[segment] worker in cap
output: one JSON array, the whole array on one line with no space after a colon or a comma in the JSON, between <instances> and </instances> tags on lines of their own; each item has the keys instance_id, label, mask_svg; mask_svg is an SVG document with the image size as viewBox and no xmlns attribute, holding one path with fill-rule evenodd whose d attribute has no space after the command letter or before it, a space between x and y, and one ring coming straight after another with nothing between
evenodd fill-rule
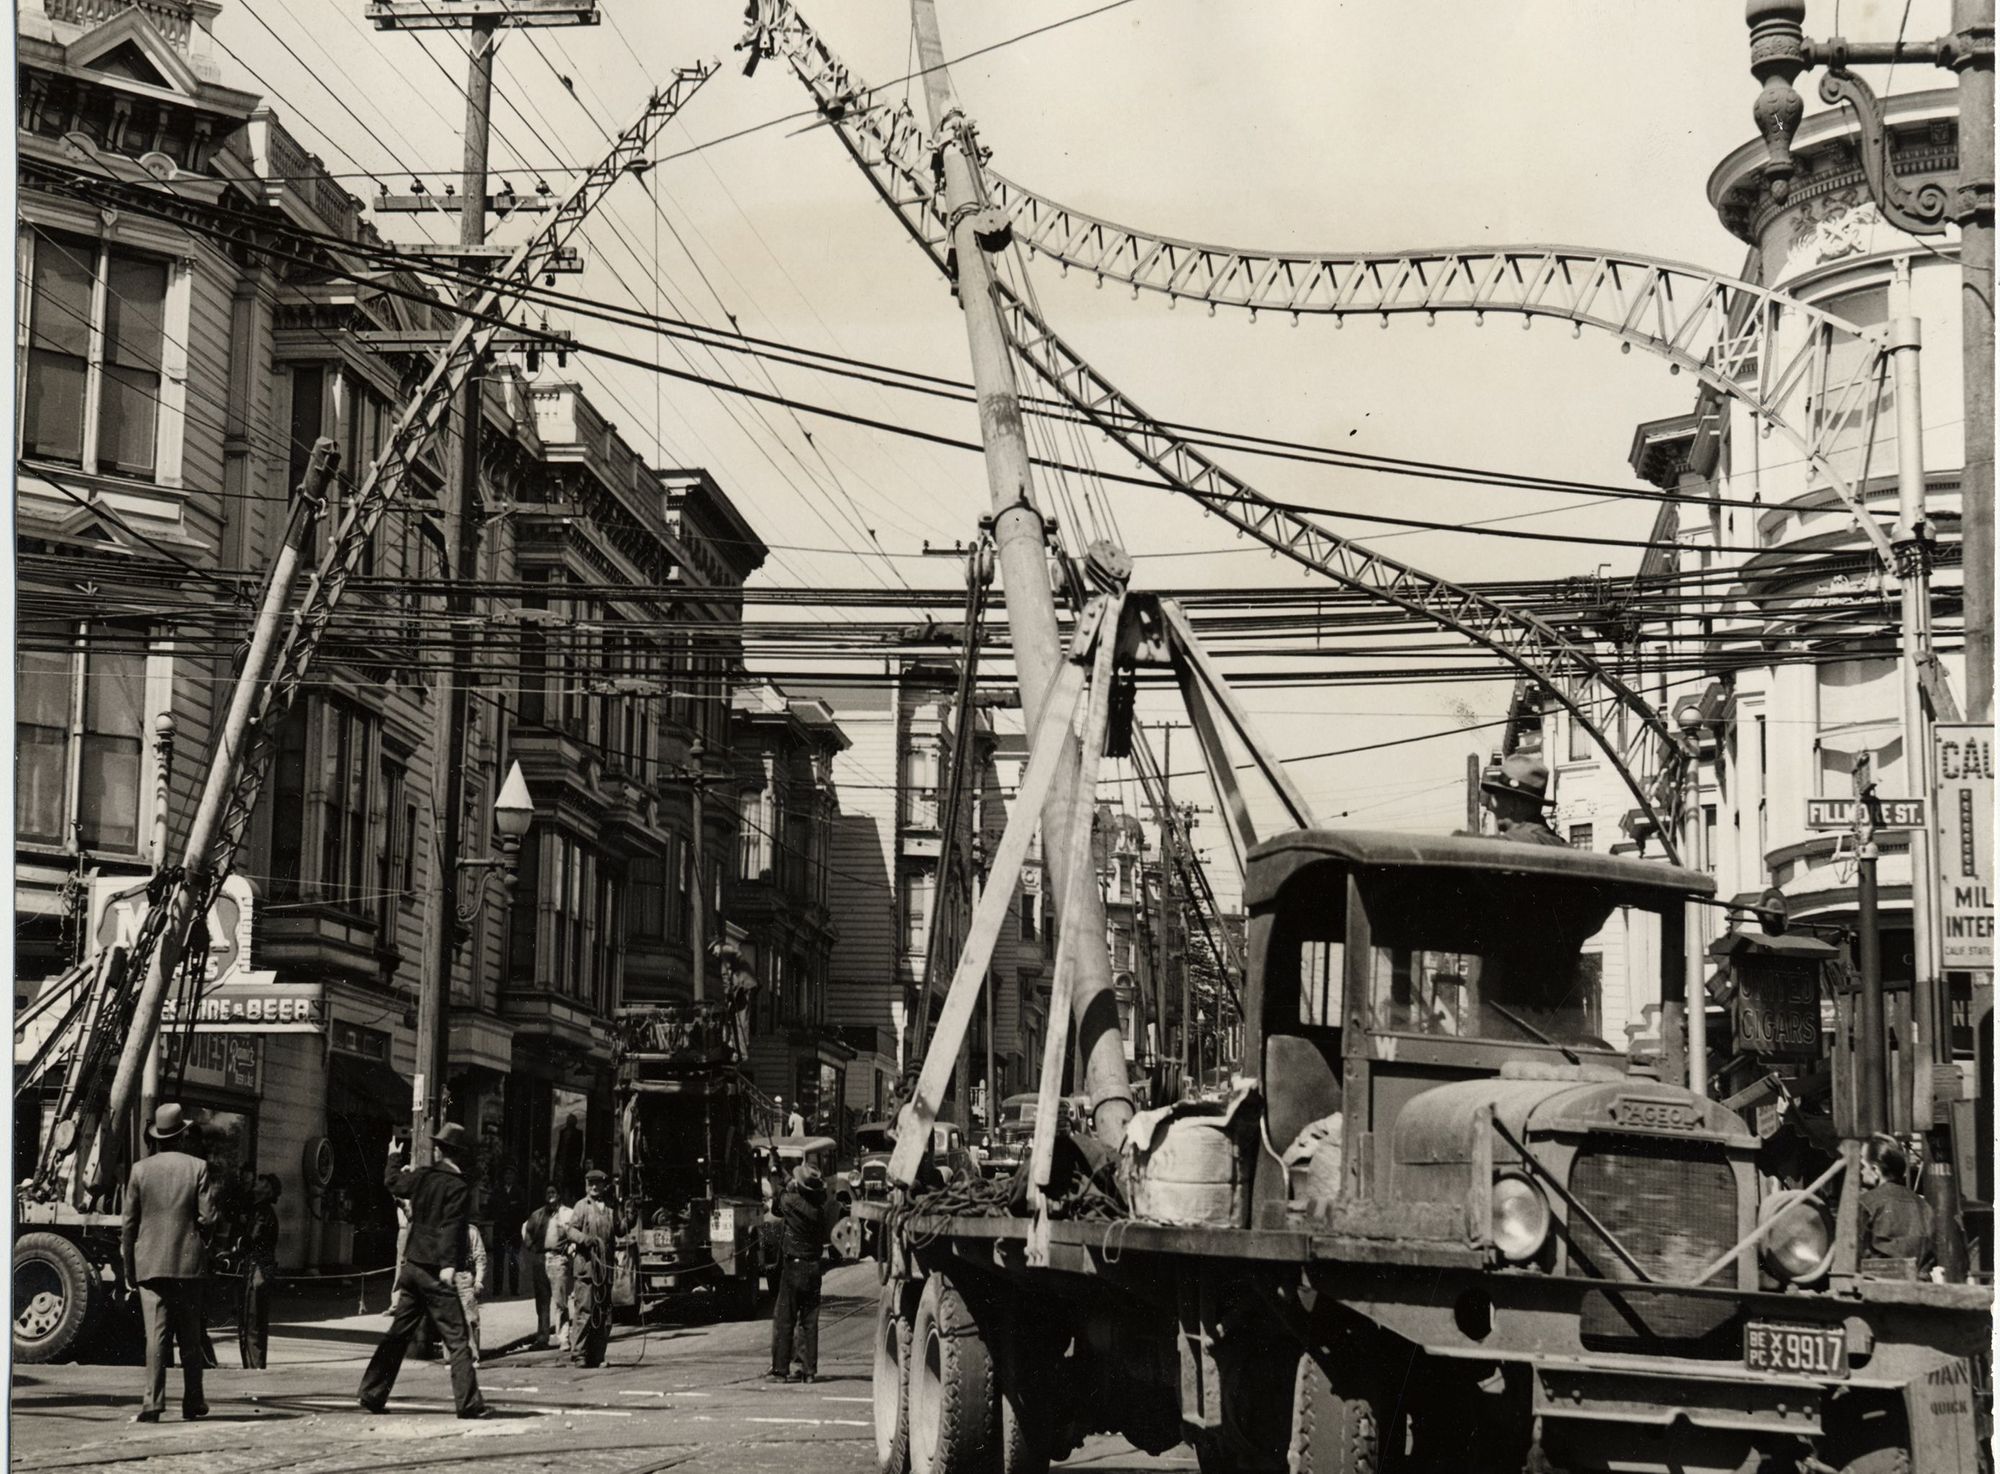
<instances>
[{"instance_id":1,"label":"worker in cap","mask_svg":"<svg viewBox=\"0 0 2000 1474\"><path fill-rule=\"evenodd\" d=\"M1499 837L1521 843L1566 846L1566 841L1547 824L1549 771L1542 759L1529 753L1509 754L1495 770L1489 770L1480 784L1486 805L1496 817Z\"/></svg>"},{"instance_id":2,"label":"worker in cap","mask_svg":"<svg viewBox=\"0 0 2000 1474\"><path fill-rule=\"evenodd\" d=\"M575 1205L569 1222L562 1231L570 1252L572 1275L570 1322L572 1360L585 1367L602 1365L610 1333L614 1215L607 1199L608 1177L602 1169L590 1168L584 1175L586 1197Z\"/></svg>"},{"instance_id":3,"label":"worker in cap","mask_svg":"<svg viewBox=\"0 0 2000 1474\"><path fill-rule=\"evenodd\" d=\"M838 1201L828 1192L819 1169L809 1160L800 1160L776 1200L773 1211L780 1224L781 1261L773 1317L771 1381L812 1382L817 1381L818 1333L825 1254L841 1210ZM793 1354L797 1354L799 1370L793 1371Z\"/></svg>"}]
</instances>

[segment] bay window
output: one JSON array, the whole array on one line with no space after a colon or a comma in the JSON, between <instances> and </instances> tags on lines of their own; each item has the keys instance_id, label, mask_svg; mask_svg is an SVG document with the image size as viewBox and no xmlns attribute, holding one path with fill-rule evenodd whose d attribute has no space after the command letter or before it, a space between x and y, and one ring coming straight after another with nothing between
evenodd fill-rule
<instances>
[{"instance_id":1,"label":"bay window","mask_svg":"<svg viewBox=\"0 0 2000 1474\"><path fill-rule=\"evenodd\" d=\"M370 712L320 696L296 703L279 734L273 772L271 875L273 897L325 905L367 921L382 918L387 904L377 893L385 876L401 869L401 865L380 866L374 838L376 827L394 813L385 790L392 778L380 760L380 720ZM404 806L401 793L394 796L398 810Z\"/></svg>"}]
</instances>

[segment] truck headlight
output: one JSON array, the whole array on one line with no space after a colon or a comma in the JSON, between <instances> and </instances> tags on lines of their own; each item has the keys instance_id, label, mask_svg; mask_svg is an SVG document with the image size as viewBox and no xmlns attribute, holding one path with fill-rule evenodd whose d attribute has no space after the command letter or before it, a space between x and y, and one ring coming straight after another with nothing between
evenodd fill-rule
<instances>
[{"instance_id":1,"label":"truck headlight","mask_svg":"<svg viewBox=\"0 0 2000 1474\"><path fill-rule=\"evenodd\" d=\"M1783 1280L1794 1283L1809 1283L1822 1277L1831 1265L1833 1229L1825 1208L1817 1199L1797 1191L1780 1191L1767 1198L1760 1212L1760 1225L1769 1225L1764 1238L1763 1256L1768 1267Z\"/></svg>"},{"instance_id":2,"label":"truck headlight","mask_svg":"<svg viewBox=\"0 0 2000 1474\"><path fill-rule=\"evenodd\" d=\"M1552 1215L1546 1198L1539 1187L1525 1176L1507 1170L1495 1176L1491 1196L1491 1237L1496 1247L1510 1263L1523 1263L1534 1258L1548 1239L1552 1224Z\"/></svg>"}]
</instances>

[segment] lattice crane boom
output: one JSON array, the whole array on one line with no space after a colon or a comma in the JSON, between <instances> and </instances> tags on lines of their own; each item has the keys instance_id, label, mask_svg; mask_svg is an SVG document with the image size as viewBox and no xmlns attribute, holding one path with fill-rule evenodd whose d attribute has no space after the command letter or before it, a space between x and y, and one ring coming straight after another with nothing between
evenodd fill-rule
<instances>
[{"instance_id":1,"label":"lattice crane boom","mask_svg":"<svg viewBox=\"0 0 2000 1474\"><path fill-rule=\"evenodd\" d=\"M1591 708L1619 705L1634 713L1672 763L1682 751L1677 736L1650 702L1547 622L1385 556L1286 510L1164 427L1099 374L1053 332L1034 309L996 279L995 288L1006 329L1017 356L1086 419L1170 484L1242 532L1332 580L1443 626L1494 652L1527 677L1545 685L1603 749L1655 827L1670 858L1676 858L1672 827L1658 811L1651 788L1629 765ZM931 171L933 147L907 107L877 100L789 3L769 0L748 44L785 56L819 104L844 146L936 266L955 281L946 222ZM989 225L1003 228L1003 212L994 208Z\"/></svg>"},{"instance_id":2,"label":"lattice crane boom","mask_svg":"<svg viewBox=\"0 0 2000 1474\"><path fill-rule=\"evenodd\" d=\"M461 305L462 316L450 342L398 419L380 456L359 481L296 609L270 654L254 643L233 704L231 728L218 744L181 864L156 894L127 952L122 979L97 1032L100 1040L120 1040L116 1069L97 1122L84 1186L101 1193L116 1153L109 1149L136 1100L143 1066L189 931L206 915L247 831L274 752L278 729L315 660L337 606L385 511L402 494L409 472L444 424L456 395L486 353L503 315L535 277L554 264L588 215L623 174L642 168L653 140L717 68L708 63L678 70L668 86L651 94L640 116L617 137L604 158L582 175L543 225ZM62 1156L81 1143L78 1120L53 1133L34 1188L39 1197L53 1196ZM86 1111L96 1091L87 1079L78 1097Z\"/></svg>"}]
</instances>

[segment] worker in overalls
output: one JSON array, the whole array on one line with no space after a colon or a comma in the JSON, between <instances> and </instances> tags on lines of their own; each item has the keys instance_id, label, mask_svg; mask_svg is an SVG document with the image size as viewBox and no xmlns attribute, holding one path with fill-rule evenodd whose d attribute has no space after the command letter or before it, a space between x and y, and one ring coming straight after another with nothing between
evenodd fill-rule
<instances>
[{"instance_id":1,"label":"worker in overalls","mask_svg":"<svg viewBox=\"0 0 2000 1474\"><path fill-rule=\"evenodd\" d=\"M593 1168L585 1174L585 1197L576 1203L562 1232L569 1251L573 1285L570 1318L572 1359L579 1365L592 1368L602 1364L609 1337L611 1316L612 1250L615 1226L612 1208L606 1200L608 1180L606 1172Z\"/></svg>"}]
</instances>

